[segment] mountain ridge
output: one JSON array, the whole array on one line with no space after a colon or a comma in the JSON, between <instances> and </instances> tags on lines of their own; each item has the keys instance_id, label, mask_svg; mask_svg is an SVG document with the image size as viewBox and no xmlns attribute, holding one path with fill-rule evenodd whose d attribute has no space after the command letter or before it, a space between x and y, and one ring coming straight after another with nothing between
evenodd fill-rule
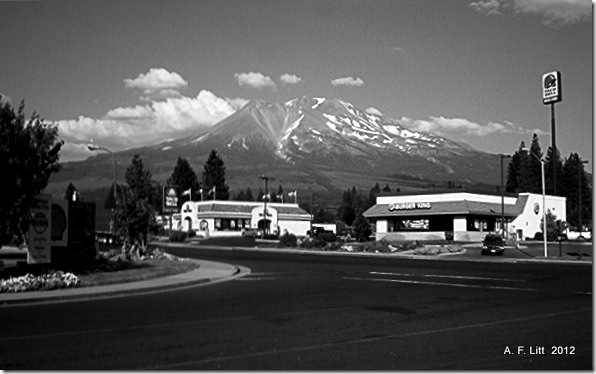
<instances>
[{"instance_id":1,"label":"mountain ridge","mask_svg":"<svg viewBox=\"0 0 596 374\"><path fill-rule=\"evenodd\" d=\"M414 131L381 114L363 111L344 99L303 96L282 103L254 100L210 128L186 137L162 142L154 145L117 152L119 181L134 154L140 154L156 180L163 184L172 171L179 156L188 159L199 176L209 152L214 148L224 161L227 169L226 177L232 190L240 190L259 185L258 175L265 174L275 176L280 184L288 187L317 191L342 190L353 186L369 189L377 182L419 188L449 182L453 183L498 185L498 156L476 150L468 145L428 133ZM109 186L114 178L105 164L113 161L105 155L98 155L79 162L65 163L62 171L51 178L51 185L54 190L71 180L76 185Z\"/></svg>"}]
</instances>

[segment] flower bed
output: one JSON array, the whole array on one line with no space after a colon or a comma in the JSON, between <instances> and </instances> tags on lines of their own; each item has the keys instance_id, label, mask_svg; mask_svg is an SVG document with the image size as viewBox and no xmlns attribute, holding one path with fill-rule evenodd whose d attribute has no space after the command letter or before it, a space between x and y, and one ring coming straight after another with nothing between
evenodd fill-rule
<instances>
[{"instance_id":1,"label":"flower bed","mask_svg":"<svg viewBox=\"0 0 596 374\"><path fill-rule=\"evenodd\" d=\"M78 277L72 273L59 271L53 271L36 276L29 273L23 276L9 278L4 280L0 280L0 293L22 292L29 291L51 290L61 288L75 287L79 285L80 281Z\"/></svg>"}]
</instances>

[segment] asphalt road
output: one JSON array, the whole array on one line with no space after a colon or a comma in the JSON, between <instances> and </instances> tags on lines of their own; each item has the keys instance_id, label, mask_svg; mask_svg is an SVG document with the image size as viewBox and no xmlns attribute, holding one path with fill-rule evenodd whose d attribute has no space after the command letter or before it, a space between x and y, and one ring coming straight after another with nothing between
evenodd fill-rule
<instances>
[{"instance_id":1,"label":"asphalt road","mask_svg":"<svg viewBox=\"0 0 596 374\"><path fill-rule=\"evenodd\" d=\"M7 370L93 369L202 370L526 370L593 370L592 266L575 264L444 261L335 256L181 248L169 251L182 256L233 263L252 268L249 275L229 282L144 295L50 304L0 307L0 368Z\"/></svg>"}]
</instances>

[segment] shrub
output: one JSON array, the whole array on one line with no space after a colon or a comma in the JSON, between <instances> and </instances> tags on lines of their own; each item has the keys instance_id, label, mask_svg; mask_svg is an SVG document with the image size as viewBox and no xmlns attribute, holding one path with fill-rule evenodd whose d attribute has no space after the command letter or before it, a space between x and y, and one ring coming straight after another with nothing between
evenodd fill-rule
<instances>
[{"instance_id":1,"label":"shrub","mask_svg":"<svg viewBox=\"0 0 596 374\"><path fill-rule=\"evenodd\" d=\"M293 234L287 233L283 235L282 235L279 240L279 246L283 248L284 247L296 247L297 245L297 237Z\"/></svg>"},{"instance_id":2,"label":"shrub","mask_svg":"<svg viewBox=\"0 0 596 374\"><path fill-rule=\"evenodd\" d=\"M318 239L327 243L335 242L336 240L336 235L332 232L323 232L318 235L317 238Z\"/></svg>"},{"instance_id":3,"label":"shrub","mask_svg":"<svg viewBox=\"0 0 596 374\"><path fill-rule=\"evenodd\" d=\"M302 242L301 247L304 248L308 249L315 248L320 248L325 246L327 242L324 241L318 238L307 238Z\"/></svg>"},{"instance_id":4,"label":"shrub","mask_svg":"<svg viewBox=\"0 0 596 374\"><path fill-rule=\"evenodd\" d=\"M187 232L183 231L172 231L169 238L170 242L184 242L184 241L188 236Z\"/></svg>"}]
</instances>

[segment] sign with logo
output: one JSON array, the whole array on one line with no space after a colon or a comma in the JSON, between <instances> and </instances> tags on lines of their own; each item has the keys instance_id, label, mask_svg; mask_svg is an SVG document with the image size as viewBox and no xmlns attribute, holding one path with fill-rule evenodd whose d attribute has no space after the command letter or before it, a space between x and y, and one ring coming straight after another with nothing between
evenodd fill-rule
<instances>
[{"instance_id":1,"label":"sign with logo","mask_svg":"<svg viewBox=\"0 0 596 374\"><path fill-rule=\"evenodd\" d=\"M429 209L431 208L431 204L427 202L417 202L415 203L398 203L390 204L388 208L389 211L412 210L423 209Z\"/></svg>"},{"instance_id":2,"label":"sign with logo","mask_svg":"<svg viewBox=\"0 0 596 374\"><path fill-rule=\"evenodd\" d=\"M67 200L60 200L52 202L51 217L51 245L55 247L66 247L68 244L68 223L69 209Z\"/></svg>"},{"instance_id":3,"label":"sign with logo","mask_svg":"<svg viewBox=\"0 0 596 374\"><path fill-rule=\"evenodd\" d=\"M178 191L176 186L165 186L164 189L164 198L163 196L164 211L171 212L178 210Z\"/></svg>"},{"instance_id":4,"label":"sign with logo","mask_svg":"<svg viewBox=\"0 0 596 374\"><path fill-rule=\"evenodd\" d=\"M52 228L51 215L52 197L48 194L40 194L33 197L31 208L32 219L30 224L27 262L31 264L51 263L51 226Z\"/></svg>"},{"instance_id":5,"label":"sign with logo","mask_svg":"<svg viewBox=\"0 0 596 374\"><path fill-rule=\"evenodd\" d=\"M542 76L543 104L553 103L562 101L561 79L561 75L559 71L553 71L548 73L547 73Z\"/></svg>"}]
</instances>

